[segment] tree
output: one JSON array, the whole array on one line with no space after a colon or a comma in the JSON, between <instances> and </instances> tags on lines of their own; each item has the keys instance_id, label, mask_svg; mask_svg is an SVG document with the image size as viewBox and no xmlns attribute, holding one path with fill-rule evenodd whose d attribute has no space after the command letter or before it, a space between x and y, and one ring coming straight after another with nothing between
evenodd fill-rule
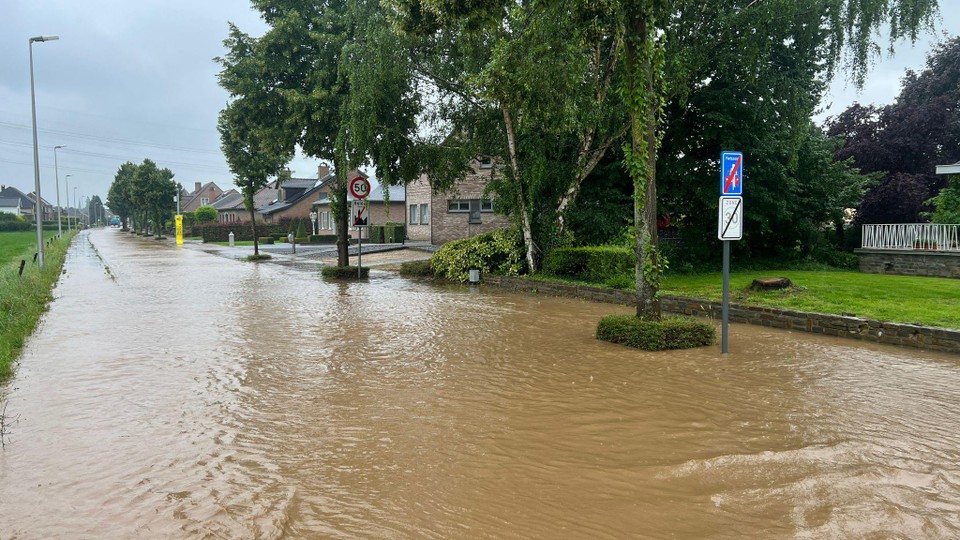
<instances>
[{"instance_id":1,"label":"tree","mask_svg":"<svg viewBox=\"0 0 960 540\"><path fill-rule=\"evenodd\" d=\"M436 121L448 141L461 147L461 168L478 156L494 156L495 175L489 186L499 211L513 217L523 236L528 268L536 272L542 253L566 233L568 208L575 202L586 178L625 131L622 104L616 91L616 66L622 45L622 28L617 13L605 3L577 1L563 3L543 1L516 3L486 2L457 3L404 0L396 2L402 27L418 38L413 67L440 97L428 116Z\"/></svg>"},{"instance_id":2,"label":"tree","mask_svg":"<svg viewBox=\"0 0 960 540\"><path fill-rule=\"evenodd\" d=\"M627 169L634 183L635 219L637 246L637 316L659 319L658 289L663 267L656 241L657 199L656 170L657 151L664 135L663 110L669 99L683 99L683 90L701 82L716 54L731 45L742 53L743 67L749 70L763 65L767 49L762 40L772 45L764 29L781 25L798 30L788 43L804 46L813 38L824 53L824 76L831 76L844 51L849 51L848 65L854 83L861 84L869 65L870 53L874 46L872 34L881 24L888 23L892 42L902 37L915 38L919 30L929 24L937 8L937 0L890 0L868 3L851 0L824 0L821 10L810 9L809 2L794 0L775 2L742 1L732 2L625 0L618 3L623 11L625 24L624 79L622 90L629 114L630 136L626 156ZM796 25L797 20L809 15L816 11L816 25Z\"/></svg>"},{"instance_id":3,"label":"tree","mask_svg":"<svg viewBox=\"0 0 960 540\"><path fill-rule=\"evenodd\" d=\"M103 205L102 201L98 195L94 195L88 202L88 220L91 226L100 223L102 219Z\"/></svg>"},{"instance_id":4,"label":"tree","mask_svg":"<svg viewBox=\"0 0 960 540\"><path fill-rule=\"evenodd\" d=\"M120 217L123 231L127 230L128 221L134 210L134 206L131 196L131 192L133 179L137 165L131 162L126 162L120 166L113 182L108 192L108 200L107 205L113 213Z\"/></svg>"},{"instance_id":5,"label":"tree","mask_svg":"<svg viewBox=\"0 0 960 540\"><path fill-rule=\"evenodd\" d=\"M835 153L838 160L851 158L854 164L865 172L882 173L882 179L867 195L857 210L856 223L899 223L920 221L931 208L927 198L945 186L944 179L934 174L936 165L960 161L960 36L937 44L927 58L927 68L919 73L908 71L903 79L900 93L894 103L880 107L855 104L826 123L828 134L843 137L846 143Z\"/></svg>"},{"instance_id":6,"label":"tree","mask_svg":"<svg viewBox=\"0 0 960 540\"><path fill-rule=\"evenodd\" d=\"M428 164L421 159L426 153L416 150L416 116L419 112L418 95L413 89L406 48L387 21L379 0L344 0L301 2L282 0L254 0L254 4L270 28L259 40L249 37L231 25L231 35L226 42L229 52L222 60L221 85L229 91L235 102L245 99L243 107L248 113L246 135L257 139L257 146L271 146L273 155L292 154L297 146L308 156L332 160L337 178L331 195L338 236L338 266L348 266L348 243L347 172L371 162L382 183L394 184L415 179Z\"/></svg>"},{"instance_id":7,"label":"tree","mask_svg":"<svg viewBox=\"0 0 960 540\"><path fill-rule=\"evenodd\" d=\"M177 186L173 180L174 174L167 168L160 169L153 160L145 159L137 168L133 177L132 196L141 212L144 221L148 220L152 222L155 234L157 238L161 237L166 222L173 213L174 197L177 192Z\"/></svg>"},{"instance_id":8,"label":"tree","mask_svg":"<svg viewBox=\"0 0 960 540\"><path fill-rule=\"evenodd\" d=\"M935 206L935 211L932 216L933 223L950 224L956 224L960 223L960 176L955 175L949 178L948 186L942 189L938 195L928 202Z\"/></svg>"},{"instance_id":9,"label":"tree","mask_svg":"<svg viewBox=\"0 0 960 540\"><path fill-rule=\"evenodd\" d=\"M195 217L198 223L202 224L216 221L218 213L214 207L207 205L201 206L195 211Z\"/></svg>"},{"instance_id":10,"label":"tree","mask_svg":"<svg viewBox=\"0 0 960 540\"><path fill-rule=\"evenodd\" d=\"M230 103L220 114L217 127L221 137L221 148L235 178L234 182L241 191L246 209L249 213L254 242L254 257L260 256L254 195L266 186L270 177L278 174L286 162L292 158L293 154L289 146L279 142L280 137L268 131L271 127L283 124L282 119L271 116L279 109L266 106L272 96L264 92L250 92ZM246 37L233 28L233 42L227 40L232 51L244 50ZM234 60L238 63L248 61L245 56Z\"/></svg>"}]
</instances>

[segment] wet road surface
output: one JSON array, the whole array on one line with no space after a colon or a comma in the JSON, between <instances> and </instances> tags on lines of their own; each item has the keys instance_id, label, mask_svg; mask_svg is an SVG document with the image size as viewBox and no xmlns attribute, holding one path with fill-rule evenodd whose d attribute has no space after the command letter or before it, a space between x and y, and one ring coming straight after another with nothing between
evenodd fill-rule
<instances>
[{"instance_id":1,"label":"wet road surface","mask_svg":"<svg viewBox=\"0 0 960 540\"><path fill-rule=\"evenodd\" d=\"M721 358L718 347L651 354L595 341L592 336L598 317L628 308L481 288L430 285L375 271L368 283L325 283L313 268L240 262L111 230L97 230L76 238L49 311L27 345L14 378L0 386L12 426L0 455L0 538L950 538L960 536L960 357L745 326L732 326L730 357Z\"/></svg>"}]
</instances>

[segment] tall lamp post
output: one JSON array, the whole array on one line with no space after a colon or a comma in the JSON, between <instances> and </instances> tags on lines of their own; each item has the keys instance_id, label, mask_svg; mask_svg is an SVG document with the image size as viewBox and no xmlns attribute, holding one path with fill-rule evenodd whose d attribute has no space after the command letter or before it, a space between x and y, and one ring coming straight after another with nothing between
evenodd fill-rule
<instances>
[{"instance_id":1,"label":"tall lamp post","mask_svg":"<svg viewBox=\"0 0 960 540\"><path fill-rule=\"evenodd\" d=\"M43 36L31 37L28 41L30 70L32 116L33 149L35 176L35 206L34 210L36 221L38 259L40 269L44 269L44 258L42 224L42 215L38 147L37 127L36 116L36 105L34 83L34 74L32 48L33 42L42 42L58 40L59 36Z\"/></svg>"},{"instance_id":2,"label":"tall lamp post","mask_svg":"<svg viewBox=\"0 0 960 540\"><path fill-rule=\"evenodd\" d=\"M57 150L65 147L65 145L57 145L54 147L55 165L56 191L57 214L58 218L58 234L62 237L62 221L60 201L59 194L59 182L58 169Z\"/></svg>"},{"instance_id":3,"label":"tall lamp post","mask_svg":"<svg viewBox=\"0 0 960 540\"><path fill-rule=\"evenodd\" d=\"M74 203L75 209L77 213L77 230L79 230L79 225L80 215L77 196L77 188L75 185L74 192Z\"/></svg>"},{"instance_id":4,"label":"tall lamp post","mask_svg":"<svg viewBox=\"0 0 960 540\"><path fill-rule=\"evenodd\" d=\"M65 174L65 182L66 202L69 208L70 203L69 178L72 174ZM69 215L69 210L68 213L68 233L71 229Z\"/></svg>"}]
</instances>

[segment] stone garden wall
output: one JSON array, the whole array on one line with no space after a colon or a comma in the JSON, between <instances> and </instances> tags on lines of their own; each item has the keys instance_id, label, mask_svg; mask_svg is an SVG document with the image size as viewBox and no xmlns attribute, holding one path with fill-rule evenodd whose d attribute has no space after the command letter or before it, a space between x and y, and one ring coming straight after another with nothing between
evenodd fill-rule
<instances>
[{"instance_id":1,"label":"stone garden wall","mask_svg":"<svg viewBox=\"0 0 960 540\"><path fill-rule=\"evenodd\" d=\"M890 274L960 278L960 252L952 252L921 250L910 251L906 250L890 250L861 248L854 251L859 257L859 268L861 272L877 274Z\"/></svg>"}]
</instances>

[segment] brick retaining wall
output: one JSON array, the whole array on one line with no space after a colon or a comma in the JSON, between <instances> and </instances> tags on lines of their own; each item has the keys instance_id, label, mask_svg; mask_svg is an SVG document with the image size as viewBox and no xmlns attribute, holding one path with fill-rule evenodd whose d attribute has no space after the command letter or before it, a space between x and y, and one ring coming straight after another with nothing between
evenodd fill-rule
<instances>
[{"instance_id":1,"label":"brick retaining wall","mask_svg":"<svg viewBox=\"0 0 960 540\"><path fill-rule=\"evenodd\" d=\"M960 252L949 252L922 250L889 250L860 248L854 251L859 257L859 268L861 272L877 274L892 274L960 278Z\"/></svg>"},{"instance_id":2,"label":"brick retaining wall","mask_svg":"<svg viewBox=\"0 0 960 540\"><path fill-rule=\"evenodd\" d=\"M729 318L731 322L786 329L874 342L950 352L960 353L960 330L888 322L852 316L844 316L806 312L730 303ZM532 291L551 295L574 297L594 301L626 305L635 305L635 293L630 291L607 289L572 283L545 282L526 279L492 275L484 275L483 283L521 291ZM665 312L721 319L722 303L691 298L665 295L661 297L661 309Z\"/></svg>"}]
</instances>

